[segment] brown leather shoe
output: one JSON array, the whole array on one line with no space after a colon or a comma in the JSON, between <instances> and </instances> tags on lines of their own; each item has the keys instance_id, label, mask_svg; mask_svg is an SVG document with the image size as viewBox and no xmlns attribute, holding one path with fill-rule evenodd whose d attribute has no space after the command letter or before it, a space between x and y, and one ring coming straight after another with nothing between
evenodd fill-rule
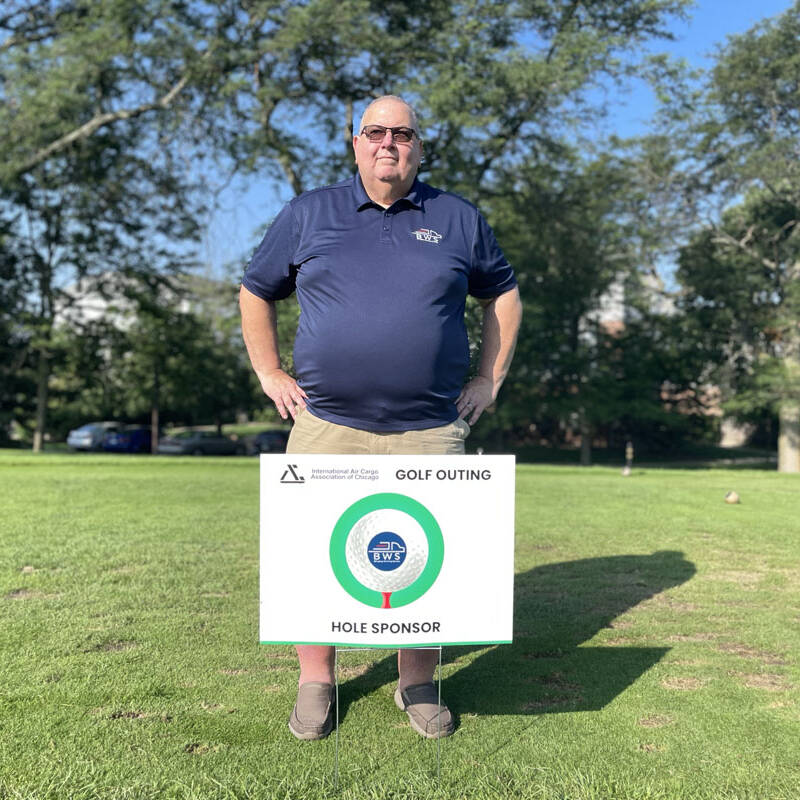
<instances>
[{"instance_id":1,"label":"brown leather shoe","mask_svg":"<svg viewBox=\"0 0 800 800\"><path fill-rule=\"evenodd\" d=\"M394 696L395 702L399 709L407 712L412 728L425 738L439 738L451 735L455 728L454 720L446 705L439 705L439 699L437 690L434 684L430 682L408 686L402 692L398 687Z\"/></svg>"},{"instance_id":2,"label":"brown leather shoe","mask_svg":"<svg viewBox=\"0 0 800 800\"><path fill-rule=\"evenodd\" d=\"M295 737L302 740L316 740L326 738L333 728L333 712L335 701L335 693L334 686L328 683L318 682L308 682L301 685L298 690L297 700L289 719L288 726Z\"/></svg>"}]
</instances>

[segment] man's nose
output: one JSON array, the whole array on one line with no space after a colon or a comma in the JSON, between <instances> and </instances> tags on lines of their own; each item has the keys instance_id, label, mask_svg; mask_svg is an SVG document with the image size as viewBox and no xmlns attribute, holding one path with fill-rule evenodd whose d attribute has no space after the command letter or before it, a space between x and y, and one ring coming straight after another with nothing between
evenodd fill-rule
<instances>
[{"instance_id":1,"label":"man's nose","mask_svg":"<svg viewBox=\"0 0 800 800\"><path fill-rule=\"evenodd\" d=\"M381 145L384 148L390 147L394 145L394 137L393 133L391 129L387 129L382 140ZM388 137L388 143L386 142Z\"/></svg>"}]
</instances>

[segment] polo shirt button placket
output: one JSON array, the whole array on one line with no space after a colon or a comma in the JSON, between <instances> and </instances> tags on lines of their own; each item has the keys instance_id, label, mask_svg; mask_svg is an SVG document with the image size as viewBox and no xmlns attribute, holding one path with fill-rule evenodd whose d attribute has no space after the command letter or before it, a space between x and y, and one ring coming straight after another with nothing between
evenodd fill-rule
<instances>
[{"instance_id":1,"label":"polo shirt button placket","mask_svg":"<svg viewBox=\"0 0 800 800\"><path fill-rule=\"evenodd\" d=\"M384 212L383 214L381 238L381 243L391 243L391 216L388 212Z\"/></svg>"}]
</instances>

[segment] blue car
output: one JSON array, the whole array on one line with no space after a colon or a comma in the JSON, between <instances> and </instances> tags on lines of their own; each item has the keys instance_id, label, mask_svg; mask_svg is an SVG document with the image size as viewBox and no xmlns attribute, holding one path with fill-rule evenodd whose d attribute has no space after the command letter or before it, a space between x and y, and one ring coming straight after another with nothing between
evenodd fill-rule
<instances>
[{"instance_id":1,"label":"blue car","mask_svg":"<svg viewBox=\"0 0 800 800\"><path fill-rule=\"evenodd\" d=\"M103 450L110 452L139 453L151 453L151 431L149 427L129 425L124 427L119 430L107 433L103 441Z\"/></svg>"}]
</instances>

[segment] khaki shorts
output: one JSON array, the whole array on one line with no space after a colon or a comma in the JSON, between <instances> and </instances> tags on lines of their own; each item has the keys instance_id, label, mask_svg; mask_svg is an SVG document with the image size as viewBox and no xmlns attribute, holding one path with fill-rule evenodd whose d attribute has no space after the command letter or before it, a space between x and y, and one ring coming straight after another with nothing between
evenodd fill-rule
<instances>
[{"instance_id":1,"label":"khaki shorts","mask_svg":"<svg viewBox=\"0 0 800 800\"><path fill-rule=\"evenodd\" d=\"M304 454L380 455L385 454L410 455L462 455L466 452L464 442L470 432L470 427L462 418L444 426L420 430L384 433L366 431L322 420L303 408L298 413L287 444L286 453Z\"/></svg>"}]
</instances>

